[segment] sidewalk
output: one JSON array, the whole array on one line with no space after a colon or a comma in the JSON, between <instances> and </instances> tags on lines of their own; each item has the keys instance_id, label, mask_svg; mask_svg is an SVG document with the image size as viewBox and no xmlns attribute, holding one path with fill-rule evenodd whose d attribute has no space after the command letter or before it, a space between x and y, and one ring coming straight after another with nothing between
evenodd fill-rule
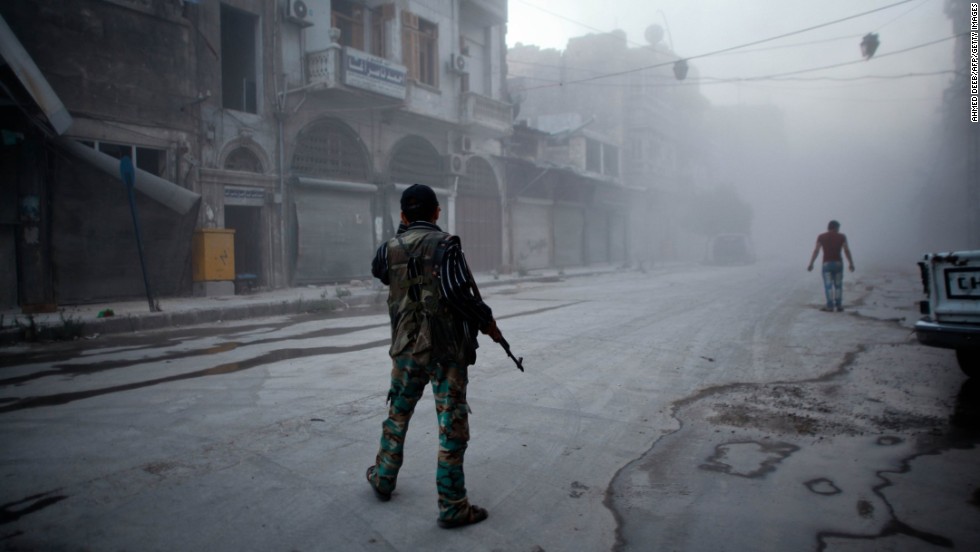
<instances>
[{"instance_id":1,"label":"sidewalk","mask_svg":"<svg viewBox=\"0 0 980 552\"><path fill-rule=\"evenodd\" d=\"M119 333L144 331L172 327L214 323L222 321L320 311L330 311L355 306L385 303L388 289L374 279L333 285L307 286L259 291L241 295L206 297L167 297L158 299L161 312L151 312L146 298L104 303L60 306L57 312L27 315L16 308L0 311L0 346L23 341L45 341ZM599 265L588 267L536 270L525 276L478 273L474 276L481 289L530 282L556 282L566 278L612 273L621 269L617 266Z\"/></svg>"}]
</instances>

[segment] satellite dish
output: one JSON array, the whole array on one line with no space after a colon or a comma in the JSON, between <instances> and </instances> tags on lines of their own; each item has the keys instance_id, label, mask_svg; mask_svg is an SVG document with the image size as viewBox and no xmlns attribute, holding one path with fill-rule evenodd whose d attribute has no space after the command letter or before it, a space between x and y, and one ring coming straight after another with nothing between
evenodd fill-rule
<instances>
[{"instance_id":1,"label":"satellite dish","mask_svg":"<svg viewBox=\"0 0 980 552\"><path fill-rule=\"evenodd\" d=\"M650 45L656 45L662 41L664 35L664 31L662 27L656 24L648 26L645 32L645 37Z\"/></svg>"}]
</instances>

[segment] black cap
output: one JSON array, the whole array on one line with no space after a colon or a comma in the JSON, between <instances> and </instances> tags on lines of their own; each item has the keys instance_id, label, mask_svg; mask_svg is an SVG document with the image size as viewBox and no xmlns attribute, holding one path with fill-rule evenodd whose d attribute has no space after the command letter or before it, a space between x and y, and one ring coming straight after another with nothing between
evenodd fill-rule
<instances>
[{"instance_id":1,"label":"black cap","mask_svg":"<svg viewBox=\"0 0 980 552\"><path fill-rule=\"evenodd\" d=\"M439 204L437 197L432 188L426 185L416 183L407 188L403 193L401 197L401 210L407 213L411 211L421 212L425 213L433 211Z\"/></svg>"}]
</instances>

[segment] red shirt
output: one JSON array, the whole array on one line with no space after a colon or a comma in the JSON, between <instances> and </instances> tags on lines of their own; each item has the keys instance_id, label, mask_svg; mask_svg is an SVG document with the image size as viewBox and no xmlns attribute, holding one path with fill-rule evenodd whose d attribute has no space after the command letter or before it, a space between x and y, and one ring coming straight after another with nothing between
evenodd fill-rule
<instances>
[{"instance_id":1,"label":"red shirt","mask_svg":"<svg viewBox=\"0 0 980 552\"><path fill-rule=\"evenodd\" d=\"M819 235L816 242L822 247L823 253L823 262L842 261L841 251L846 241L846 237L843 233L831 231L828 231Z\"/></svg>"}]
</instances>

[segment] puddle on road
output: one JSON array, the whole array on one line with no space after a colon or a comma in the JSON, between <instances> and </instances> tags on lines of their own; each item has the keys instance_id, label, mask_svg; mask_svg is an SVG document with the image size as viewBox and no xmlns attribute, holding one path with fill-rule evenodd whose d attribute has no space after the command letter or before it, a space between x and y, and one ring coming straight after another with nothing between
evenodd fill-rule
<instances>
[{"instance_id":1,"label":"puddle on road","mask_svg":"<svg viewBox=\"0 0 980 552\"><path fill-rule=\"evenodd\" d=\"M154 379L90 390L24 398L0 407L0 413L39 407L61 405L88 398L149 387L161 384L203 377L234 373L271 363L313 356L347 353L388 345L391 340L385 339L356 345L344 347L330 346L323 347L282 349L270 351L253 358L236 362L222 364L211 368Z\"/></svg>"},{"instance_id":2,"label":"puddle on road","mask_svg":"<svg viewBox=\"0 0 980 552\"><path fill-rule=\"evenodd\" d=\"M72 377L147 364L175 361L199 356L220 354L234 350L244 345L253 346L267 345L285 341L334 337L359 331L388 327L387 323L361 326L323 328L287 336L257 339L246 343L235 341L223 342L207 347L183 350L162 352L154 355L137 358L103 361L87 363L77 362L62 364L54 364L51 369L13 377L0 379L0 386L19 385L30 381L52 376L67 376ZM183 341L172 338L150 345L140 347L144 349L160 349L179 346ZM194 335L194 339L201 337ZM74 356L66 360L74 359Z\"/></svg>"},{"instance_id":3,"label":"puddle on road","mask_svg":"<svg viewBox=\"0 0 980 552\"><path fill-rule=\"evenodd\" d=\"M775 470L777 465L800 448L788 443L778 442L740 441L724 443L716 446L715 451L700 468L704 470L715 471L746 478L757 478Z\"/></svg>"},{"instance_id":4,"label":"puddle on road","mask_svg":"<svg viewBox=\"0 0 980 552\"><path fill-rule=\"evenodd\" d=\"M111 334L92 340L82 340L70 342L43 343L26 351L0 354L0 368L38 364L54 364L74 360L88 352L102 350L111 347L121 347L116 353L180 346L184 341L213 337L224 337L258 332L273 333L304 322L343 318L350 319L387 314L387 307L385 305L357 310L297 314L263 323L244 323L231 326L219 322L189 327L176 327L131 334ZM325 332L336 331L342 328L325 328L308 333L307 337L319 337L333 335ZM287 338L275 338L266 342L280 341ZM351 331L365 327L350 327Z\"/></svg>"},{"instance_id":5,"label":"puddle on road","mask_svg":"<svg viewBox=\"0 0 980 552\"><path fill-rule=\"evenodd\" d=\"M98 396L144 388L177 381L238 372L266 364L305 357L353 352L388 345L391 339L386 339L345 347L330 346L320 347L277 349L249 359L182 374L90 390L32 397L0 399L0 413L39 407L60 405ZM104 371L228 352L245 345L252 346L270 345L280 342L333 337L359 331L390 327L388 321L384 323L359 326L321 328L307 332L279 337L259 339L247 342L225 342L205 348L169 352L133 359L85 363L55 364L52 369L0 380L0 386L20 385L33 380L51 376L73 376L93 374ZM179 346L183 339L227 334L230 330L214 326L164 331L149 335L115 337L111 341L138 344L133 350L141 348L152 349ZM0 358L0 367L51 361L55 359L68 360L77 358L79 350L105 349L106 343L92 345L82 344L78 347L51 352L24 353ZM232 333L262 329L277 331L299 322L324 319L323 314L309 314L290 317L286 320L272 324L237 326ZM580 302L571 302L498 317L504 319L532 315L575 305ZM379 314L373 310L366 310L344 317L369 316Z\"/></svg>"},{"instance_id":6,"label":"puddle on road","mask_svg":"<svg viewBox=\"0 0 980 552\"><path fill-rule=\"evenodd\" d=\"M12 502L0 505L0 525L14 522L25 516L39 511L68 498L66 495L54 494L58 490L37 494Z\"/></svg>"},{"instance_id":7,"label":"puddle on road","mask_svg":"<svg viewBox=\"0 0 980 552\"><path fill-rule=\"evenodd\" d=\"M711 544L715 530L708 530L691 511L730 512L729 525L743 523L740 534L764 533L771 543L792 544L820 550L890 545L896 538L911 549L923 546L962 547L972 530L961 525L936 525L920 514L913 495L926 481L945 481L966 486L963 502L944 491L945 506L980 509L980 490L969 483L959 468L951 473L923 471L950 463L913 464L919 457L937 458L949 451L972 450L980 443L980 382L965 381L952 407L949 400L921 391L918 404L907 395L930 387L937 377L921 370L912 376L895 377L893 365L864 362L856 374L852 367L870 348L846 354L839 369L807 381L732 385L708 389L673 404L682 428L659 439L649 451L618 473L607 490L605 503L618 522L615 550ZM795 520L795 535L753 525L755 517L736 521L747 512L766 512ZM697 470L756 481L742 484L694 474ZM811 475L794 491L791 480L806 473ZM702 455L694 470L683 463ZM748 541L734 540L728 546L747 545ZM687 489L683 496L670 491L678 487ZM697 508L697 499L712 504ZM651 516L660 522L651 526ZM727 534L722 526L717 535Z\"/></svg>"}]
</instances>

